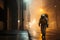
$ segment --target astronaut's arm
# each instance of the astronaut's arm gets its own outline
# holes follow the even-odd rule
[[[49,19],[47,19],[47,28],[49,25]]]

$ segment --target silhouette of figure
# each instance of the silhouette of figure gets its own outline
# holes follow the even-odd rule
[[[46,34],[46,27],[48,27],[48,15],[46,14],[42,14],[40,19],[39,22],[39,26],[41,26],[41,28],[42,38],[44,38]]]

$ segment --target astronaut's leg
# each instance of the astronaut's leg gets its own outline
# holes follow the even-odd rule
[[[46,33],[46,27],[41,27],[42,38],[43,37],[45,37]]]
[[[43,36],[47,35],[46,34],[46,27],[44,27],[43,32]]]
[[[42,37],[44,34],[44,29],[42,25],[41,29]]]

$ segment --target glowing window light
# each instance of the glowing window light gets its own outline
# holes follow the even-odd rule
[[[20,21],[21,20],[18,20],[18,24]]]

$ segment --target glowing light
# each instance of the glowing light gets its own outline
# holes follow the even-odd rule
[[[41,35],[42,37],[42,34]]]
[[[40,9],[40,13],[45,13],[43,9]]]
[[[40,9],[40,12],[44,11],[42,10],[44,9]]]
[[[21,20],[18,20],[18,24],[20,21]]]

